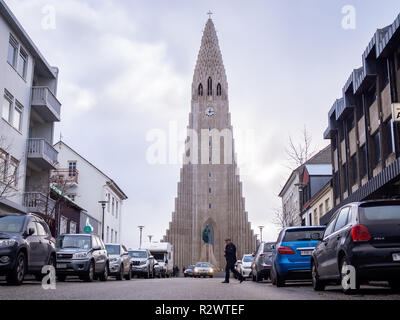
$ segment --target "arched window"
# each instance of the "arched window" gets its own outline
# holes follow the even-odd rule
[[[208,96],[212,96],[212,80],[210,76],[208,79],[208,88],[207,92]]]
[[[199,96],[203,96],[203,87],[201,83],[200,82],[198,89],[198,94]]]
[[[220,83],[217,85],[217,96],[221,96],[222,94],[222,87]]]

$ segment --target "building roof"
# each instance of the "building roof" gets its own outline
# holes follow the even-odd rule
[[[310,176],[331,176],[332,174],[332,165],[330,164],[306,164],[305,167],[307,171]]]
[[[62,191],[57,188],[57,187],[52,184],[50,185],[51,191],[52,191],[56,194],[61,197],[65,200],[70,204],[77,208],[78,209],[83,211],[87,211],[85,209],[81,207],[74,201],[68,196],[64,194],[63,193]]]
[[[293,170],[289,178],[286,182],[280,193],[279,192],[279,197],[282,197],[290,183],[293,179],[295,175],[295,174],[299,174],[299,176],[304,169],[305,165],[310,164],[331,164],[332,160],[331,159],[331,145],[327,146],[312,157],[304,164],[300,166]],[[332,166],[331,168],[331,175],[332,173]]]
[[[4,18],[9,25],[12,30],[19,39],[34,58],[35,60],[35,67],[48,76],[56,79],[57,77],[58,69],[50,66],[44,57],[38,49],[27,33],[3,0],[0,0],[0,13]]]
[[[115,181],[99,169],[85,158],[82,156],[63,141],[60,140],[60,141],[55,144],[54,145],[55,149],[60,144],[66,147],[72,151],[74,153],[81,158],[96,170],[108,180],[107,185],[117,193],[120,195],[121,199],[125,200],[129,198],[128,197],[122,190],[115,182]]]

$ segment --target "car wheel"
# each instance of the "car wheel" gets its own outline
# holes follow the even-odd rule
[[[95,266],[93,261],[91,261],[89,267],[89,268],[86,275],[85,274],[84,281],[87,282],[93,282],[95,275]]]
[[[275,266],[274,269],[274,283],[275,281],[274,285],[276,285],[278,287],[284,287],[285,285],[285,278],[279,274],[279,273],[276,268]]]
[[[15,285],[19,286],[23,283],[26,272],[26,258],[24,253],[20,252],[17,257],[17,260],[15,265],[12,271],[6,276],[6,280],[9,285]]]
[[[400,292],[400,279],[397,279],[393,280],[389,280],[389,285],[390,287],[392,292],[396,293]]]
[[[118,281],[122,281],[124,277],[124,268],[122,263],[120,267],[119,273],[116,277],[116,278]]]
[[[256,281],[256,277],[255,276],[253,271],[251,277],[252,277],[252,281],[256,282],[254,281]]]
[[[257,272],[256,275],[256,282],[261,282],[263,279],[261,275]]]
[[[104,282],[108,280],[108,276],[109,272],[108,268],[108,264],[106,264],[102,274],[100,276],[100,280]]]
[[[312,279],[313,287],[315,291],[324,291],[325,289],[325,283],[321,280],[320,280],[317,268],[315,263],[313,261],[312,266]]]
[[[356,282],[354,287],[354,283],[352,289],[351,284],[345,286],[344,284],[345,282],[343,278],[347,273],[343,270],[350,265],[346,257],[343,257],[340,264],[340,275],[342,290],[344,294],[353,294],[357,292],[360,288],[360,284],[356,276],[355,280]]]
[[[127,275],[125,275],[125,279],[127,280],[131,280],[133,276],[132,275],[132,269],[130,265],[129,270]]]

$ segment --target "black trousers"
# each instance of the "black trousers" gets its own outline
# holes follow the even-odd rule
[[[225,281],[228,282],[229,282],[230,276],[230,272],[233,272],[238,278],[240,281],[243,278],[241,274],[234,268],[235,262],[229,261],[227,261],[226,267],[225,271],[226,271]]]

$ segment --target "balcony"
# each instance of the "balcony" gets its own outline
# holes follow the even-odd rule
[[[45,194],[38,192],[28,192],[24,194],[24,200],[23,205],[27,208],[29,212],[34,213],[36,213],[44,215],[54,215],[54,208],[56,203],[53,199],[49,198],[47,198]]]
[[[54,169],[57,163],[58,153],[51,144],[44,139],[28,139],[27,148],[27,153],[28,159],[38,166],[44,170],[49,170]]]
[[[56,122],[60,121],[61,104],[54,95],[48,87],[32,87],[32,100],[31,105],[34,110],[47,122]]]
[[[78,184],[79,173],[78,170],[74,169],[56,169],[58,170],[53,170],[51,174],[51,182],[56,183],[64,183],[71,186],[77,186]]]

